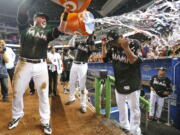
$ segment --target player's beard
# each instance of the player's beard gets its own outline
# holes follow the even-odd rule
[[[42,29],[43,28],[45,28],[47,24],[46,22],[41,22]]]

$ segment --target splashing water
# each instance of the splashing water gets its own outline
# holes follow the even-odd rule
[[[158,0],[147,8],[144,12],[139,10],[124,14],[123,15],[110,17],[100,18],[93,20],[93,22],[95,22],[103,24],[107,23],[112,25],[116,25],[120,28],[125,28],[129,30],[127,31],[133,30],[144,33],[146,35],[151,38],[153,37],[155,43],[160,46],[165,45],[174,45],[179,41],[180,43],[180,0],[172,1],[172,2],[165,0]]]

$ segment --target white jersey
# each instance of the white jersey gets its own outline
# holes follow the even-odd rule
[[[48,52],[47,57],[48,55],[48,58],[51,62],[53,64],[48,64],[49,70],[51,70],[53,72],[57,71],[58,74],[62,73],[62,60],[60,54],[55,52],[53,55],[51,52]]]
[[[14,66],[14,64],[16,56],[12,49],[8,47],[6,47],[6,52],[8,59],[9,57],[9,61],[10,62],[6,63],[6,68],[8,69],[12,69]]]

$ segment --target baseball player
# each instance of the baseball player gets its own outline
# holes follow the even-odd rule
[[[36,91],[34,84],[33,78],[32,78],[29,83],[30,93],[30,95],[34,95]]]
[[[89,58],[91,54],[95,49],[93,38],[93,37],[94,36],[90,35],[87,40],[86,43],[76,43],[75,47],[77,50],[74,61],[73,62],[70,72],[70,93],[68,102],[65,104],[68,105],[72,104],[75,100],[75,95],[76,83],[78,80],[80,89],[81,92],[80,95],[81,108],[81,112],[84,113],[87,111],[86,108],[86,98],[87,94],[86,89],[85,83],[86,85],[86,79],[88,67],[88,65],[87,63]]]
[[[140,90],[142,89],[141,84],[141,79],[140,64],[142,61],[140,57],[141,55],[142,57],[140,44],[137,40],[133,40],[121,37],[118,35],[118,31],[113,30],[108,33],[107,38],[107,39],[102,40],[102,58],[103,56],[105,62],[112,60],[113,67],[114,71],[115,81],[115,85],[116,91],[115,89],[116,100],[119,110],[119,118],[120,126],[127,132],[129,132],[134,135],[141,135],[140,122],[140,111],[139,104]],[[128,107],[129,105],[130,113],[130,121],[129,123],[128,116]],[[106,47],[107,41],[108,39],[110,45],[108,49]]]
[[[171,82],[169,78],[165,76],[166,74],[166,69],[164,67],[160,67],[162,68],[159,68],[158,75],[153,76],[151,80],[150,81],[150,87],[151,91],[150,96],[150,109],[149,120],[154,120],[154,119],[158,121],[156,122],[159,122],[161,115],[162,110],[164,103],[164,98],[168,96],[170,94],[171,86]],[[155,104],[157,101],[157,105],[156,114],[155,111]],[[155,112],[155,116],[154,118],[154,114]]]
[[[52,129],[49,123],[50,119],[50,108],[48,94],[48,88],[49,84],[48,79],[48,73],[46,60],[47,56],[47,51],[48,43],[62,34],[66,25],[66,22],[68,14],[69,13],[65,12],[60,25],[52,29],[48,29],[46,25],[48,21],[48,16],[43,13],[39,13],[35,14],[33,19],[34,23],[34,26],[29,25],[28,19],[29,19],[27,11],[32,7],[36,0],[26,0],[21,3],[18,12],[17,21],[21,38],[20,57],[15,70],[15,74],[13,80],[13,84],[14,96],[12,106],[12,117],[13,119],[9,125],[7,129],[12,129],[17,126],[20,120],[24,116],[23,107],[24,107],[23,100],[23,96],[31,78],[33,78],[39,99],[39,111],[42,125],[45,133],[50,134],[52,133]]]

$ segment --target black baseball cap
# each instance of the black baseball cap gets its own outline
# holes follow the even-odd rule
[[[34,14],[34,18],[39,17],[44,17],[48,23],[49,18],[48,15],[42,12],[37,12],[39,13]]]
[[[166,71],[166,68],[165,67],[162,67],[158,68],[158,70]]]
[[[109,31],[107,35],[107,39],[110,39],[111,41],[115,41],[119,38],[119,34],[117,30],[113,30]]]

